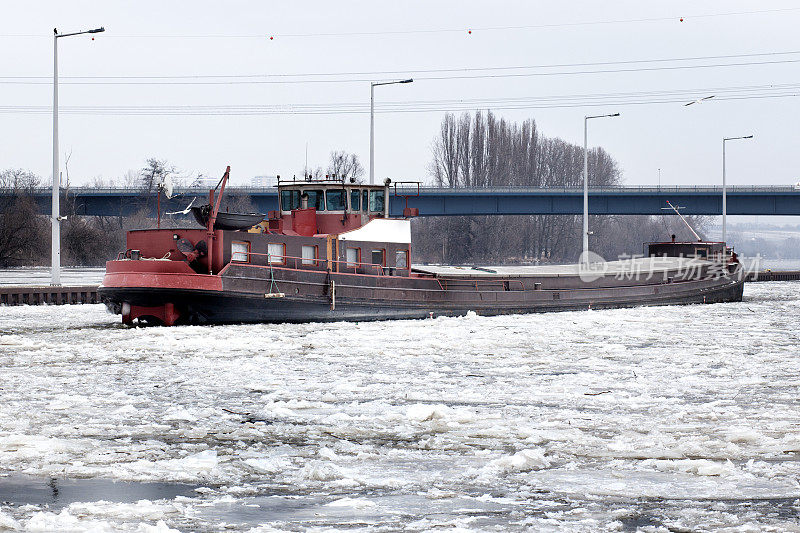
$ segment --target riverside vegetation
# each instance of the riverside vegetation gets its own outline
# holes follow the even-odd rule
[[[432,145],[432,157],[428,170],[428,184],[443,187],[582,187],[583,148],[560,139],[544,136],[532,119],[519,123],[509,122],[491,112],[457,116],[446,114]],[[574,215],[518,215],[424,218],[413,221],[415,261],[452,263],[555,262],[575,261],[581,247],[581,217]],[[142,169],[129,172],[118,181],[96,181],[96,186],[122,186],[138,190],[134,214],[129,216],[75,216],[76,206],[68,186],[62,187],[61,210],[67,218],[62,223],[62,264],[69,266],[102,265],[125,247],[125,234],[128,229],[154,227],[156,222],[150,216],[158,184],[169,174],[186,181],[165,159],[149,158]],[[0,197],[0,267],[49,265],[50,227],[48,216],[39,214],[31,193],[47,185],[41,177],[22,169],[8,169],[0,173],[0,187],[11,193]],[[667,239],[673,233],[680,238],[690,238],[686,229],[674,216],[592,216],[590,222],[593,233],[591,248],[607,258],[640,253],[642,242]],[[591,186],[618,186],[622,182],[618,163],[602,147],[589,151],[589,180]],[[325,168],[321,166],[303,168],[302,174],[319,177],[328,174],[360,180],[364,173],[357,155],[334,150]],[[246,212],[255,210],[247,197],[238,196],[228,208]],[[185,217],[169,219],[169,225],[193,225],[193,221]],[[693,224],[702,231],[705,219],[695,217]]]

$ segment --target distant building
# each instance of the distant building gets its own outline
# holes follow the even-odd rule
[[[256,188],[265,188],[272,187],[277,185],[277,176],[256,176],[251,179],[250,186]]]

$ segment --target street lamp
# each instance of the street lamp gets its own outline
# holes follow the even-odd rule
[[[414,79],[406,79],[402,80],[382,82],[371,82],[371,92],[370,96],[371,100],[370,105],[370,158],[369,183],[374,185],[374,87],[382,85],[399,84],[412,83]]]
[[[58,143],[58,73],[57,50],[58,38],[84,34],[104,32],[104,27],[77,32],[59,34],[56,28],[54,28],[54,63],[53,86],[53,163],[52,210],[51,225],[52,229],[51,256],[51,285],[60,287],[60,220],[59,191],[60,187]]]
[[[619,117],[620,113],[601,115],[591,116],[585,116],[584,125],[584,179],[583,210],[583,226],[582,230],[583,234],[583,261],[589,263],[588,253],[589,249],[588,212],[588,120],[598,118]]]
[[[726,150],[725,143],[726,141],[735,140],[752,139],[754,135],[751,135],[738,137],[726,138],[723,139],[723,162],[722,185],[722,241],[726,243],[726,227],[727,205],[726,167]]]

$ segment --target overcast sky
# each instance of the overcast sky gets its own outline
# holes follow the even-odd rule
[[[445,109],[495,109],[496,114],[514,122],[534,117],[543,134],[583,144],[583,115],[620,112],[622,117],[590,122],[589,145],[605,147],[619,163],[626,184],[656,184],[660,167],[662,185],[720,183],[722,137],[755,134],[755,140],[728,143],[728,177],[731,184],[791,184],[800,180],[797,158],[800,79],[800,5],[795,1],[549,1],[257,2],[209,1],[175,2],[3,2],[0,24],[0,168],[23,167],[46,177],[51,175],[52,30],[73,31],[105,25],[106,33],[59,39],[61,153],[72,151],[69,169],[72,183],[91,183],[95,178],[114,179],[142,166],[148,156],[166,159],[186,173],[219,176],[229,163],[234,184],[247,184],[254,175],[301,173],[307,144],[309,164],[324,165],[331,150],[354,151],[367,169],[369,153],[369,80],[415,77],[415,83],[375,88],[377,102],[398,104],[401,111],[376,114],[376,176],[404,180],[426,179],[432,144]],[[685,108],[682,103],[714,93],[717,98]],[[230,110],[232,105],[245,115],[207,115]],[[323,111],[318,114],[290,113],[292,109]],[[89,114],[75,114],[70,108],[89,108]],[[604,95],[595,107],[582,106]]]

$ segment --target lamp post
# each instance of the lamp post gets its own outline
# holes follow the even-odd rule
[[[752,139],[753,135],[728,138],[723,138],[723,144],[722,187],[722,241],[726,243],[726,227],[727,205],[727,196],[726,173],[726,147],[725,143],[728,141],[735,140]]]
[[[52,230],[51,237],[51,285],[60,287],[60,224],[61,220],[59,203],[60,181],[59,171],[58,118],[58,75],[57,46],[59,38],[83,34],[105,32],[104,26],[99,28],[77,32],[59,34],[56,28],[54,28],[54,61],[53,84],[53,162],[52,209],[51,226]]]
[[[374,185],[374,89],[376,86],[398,84],[412,83],[414,79],[406,79],[401,80],[382,82],[371,82],[370,95],[370,156],[369,183]]]
[[[583,211],[583,226],[582,230],[583,236],[583,261],[588,263],[589,238],[588,223],[588,122],[590,119],[614,117],[620,116],[619,113],[591,116],[585,116],[584,125],[584,172]]]

